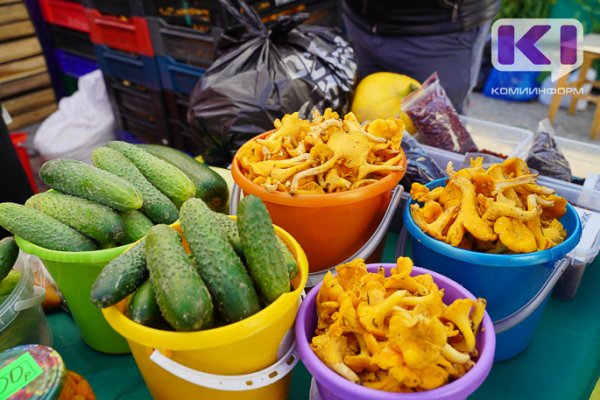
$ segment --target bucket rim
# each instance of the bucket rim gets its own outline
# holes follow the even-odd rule
[[[283,294],[272,303],[258,312],[240,321],[220,327],[198,331],[186,332],[167,331],[148,327],[137,323],[126,317],[122,311],[127,300],[123,300],[119,303],[101,310],[105,318],[111,327],[129,341],[145,346],[161,350],[180,351],[193,351],[224,346],[259,332],[265,329],[265,319],[276,321],[284,313],[298,304],[305,287],[309,273],[307,256],[298,243],[290,234],[280,227],[273,225],[276,233],[290,249],[298,264],[299,273],[291,282],[295,287],[293,291]]]
[[[20,249],[28,254],[36,256],[43,260],[63,263],[68,264],[100,263],[110,261],[127,249],[131,244],[105,249],[87,251],[75,252],[53,250],[39,246],[19,236],[15,235],[15,240]]]
[[[404,209],[403,215],[404,225],[411,236],[416,240],[432,250],[445,256],[473,264],[507,268],[514,267],[521,267],[540,264],[557,261],[563,258],[572,250],[576,247],[580,240],[582,227],[580,220],[573,206],[567,201],[566,208],[566,212],[561,219],[568,218],[574,220],[574,225],[572,230],[564,241],[556,246],[545,250],[527,253],[505,254],[491,254],[458,248],[429,236],[420,229],[414,221],[410,212],[410,205],[418,202],[410,196]],[[444,185],[449,177],[444,177],[424,185],[430,189]]]
[[[496,342],[496,338],[492,321],[487,311],[485,311],[480,333],[484,347],[480,351],[480,356],[473,368],[460,378],[435,389],[414,393],[399,393],[382,391],[365,387],[347,380],[326,366],[316,355],[310,347],[309,341],[305,331],[305,323],[307,315],[314,310],[316,297],[321,286],[321,282],[311,290],[304,300],[297,317],[295,332],[298,352],[303,363],[313,377],[316,370],[315,366],[324,367],[319,369],[317,373],[325,375],[327,382],[336,386],[347,387],[347,392],[358,398],[380,400],[412,400],[465,398],[476,390],[486,379],[493,365]],[[476,299],[473,294],[455,281],[443,275],[421,267],[414,266],[411,275],[430,273],[436,283],[442,282],[445,286],[450,287],[459,292],[461,298]],[[376,272],[378,267],[383,266],[387,272],[397,265],[392,263],[372,263],[367,265],[367,269],[371,272]],[[468,394],[464,384],[468,381]],[[316,376],[314,381],[319,382]]]
[[[407,169],[407,159],[405,154],[402,163],[403,171],[392,172],[380,179],[376,182],[359,188],[342,192],[321,194],[299,194],[292,196],[286,193],[272,192],[267,192],[264,188],[257,185],[250,180],[242,173],[238,156],[239,150],[235,154],[231,166],[232,176],[235,182],[244,192],[258,196],[266,202],[289,206],[300,207],[322,208],[339,206],[356,202],[380,195],[389,191],[398,184],[405,174]],[[276,130],[270,130],[254,137],[250,140],[261,138],[275,131]],[[403,149],[399,149],[404,153]]]

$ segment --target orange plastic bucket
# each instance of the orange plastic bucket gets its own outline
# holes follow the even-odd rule
[[[238,158],[236,153],[231,167],[233,179],[245,194],[253,194],[262,199],[268,209],[274,224],[283,228],[297,240],[307,255],[310,272],[317,272],[334,266],[350,257],[366,243],[374,233],[390,203],[392,189],[397,185],[404,175],[406,168],[406,157],[403,162],[404,171],[389,174],[377,182],[360,188],[338,193],[320,194],[301,194],[293,196],[285,193],[268,192],[262,187],[255,184],[243,175]],[[271,131],[257,136],[254,140],[268,135]]]

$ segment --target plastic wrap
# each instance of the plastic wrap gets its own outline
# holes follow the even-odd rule
[[[572,175],[569,162],[558,148],[556,142],[553,137],[554,131],[550,122],[547,118],[538,123],[538,129],[526,161],[529,167],[536,170],[542,175],[570,182]]]
[[[427,144],[438,148],[463,154],[469,151],[477,151],[477,147],[470,134],[460,120],[459,116],[439,81],[436,72],[425,81],[421,87],[403,99],[402,110],[409,116]]]
[[[431,157],[420,143],[416,139],[405,131],[401,145],[407,159],[407,171],[401,182],[401,183],[408,192],[413,182],[425,184],[442,177],[445,175],[443,171]]]

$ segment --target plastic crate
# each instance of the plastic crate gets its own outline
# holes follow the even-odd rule
[[[189,104],[189,95],[182,94],[174,92],[170,90],[165,90],[163,91],[167,113],[170,120],[176,121],[187,129],[189,130],[188,125],[187,119],[187,115]]]
[[[340,22],[339,11],[337,1],[322,1],[315,0],[311,1],[305,1],[279,2],[273,1],[263,2],[259,1],[253,2],[252,6],[258,11],[262,21],[268,25],[273,23],[280,17],[286,15],[292,15],[300,12],[309,14],[308,19],[302,23],[307,24],[330,26],[340,26]],[[260,6],[270,2],[271,6],[261,9]]]
[[[76,78],[98,69],[98,65],[95,60],[93,60],[75,55],[59,49],[55,49],[55,55],[59,66],[63,73],[69,76]]]
[[[105,76],[119,79],[161,90],[160,77],[156,63],[155,58],[126,53],[111,49],[103,45],[94,45],[99,66]]]
[[[58,26],[48,25],[48,28],[55,48],[60,48],[60,49],[77,55],[83,57],[95,59],[96,55],[90,37],[87,33]]]
[[[144,7],[146,15],[162,19],[167,24],[191,28],[202,33],[206,33],[210,31],[212,26],[221,26],[221,14],[219,3],[215,0],[144,0]]]
[[[120,112],[124,111],[128,113],[137,115],[147,120],[156,122],[159,125],[166,127],[166,111],[161,91],[147,86],[129,83],[125,83],[117,79],[105,76],[105,81],[110,100],[113,104],[114,108]]]
[[[145,16],[144,9],[142,0],[85,0],[84,2],[87,8],[95,9],[104,14],[129,17],[134,16]]]
[[[82,4],[70,1],[56,0],[39,0],[39,4],[41,9],[44,20],[48,23],[84,32],[89,32],[89,21]]]
[[[148,23],[154,46],[157,55],[171,57],[176,60],[204,68],[207,68],[212,63],[214,56],[214,39],[212,35],[200,32],[191,28],[170,24],[162,18],[158,18],[148,17]]]
[[[127,131],[144,143],[150,143],[166,145],[171,145],[171,140],[169,130],[154,121],[147,120],[137,115],[121,111],[116,111],[115,116],[118,130]]]
[[[78,79],[71,76],[64,74],[60,75],[63,86],[63,87],[67,96],[69,96],[76,92],[78,89]]]
[[[194,135],[190,129],[189,126],[181,124],[179,121],[169,119],[169,129],[174,147],[191,155],[195,157],[196,156],[201,154],[201,150],[202,148],[200,142]]]
[[[90,22],[90,35],[93,43],[106,45],[112,48],[128,52],[150,56],[154,56],[154,51],[147,24],[146,19],[139,17],[124,18],[103,14],[94,9],[85,9]]]
[[[198,80],[204,73],[204,69],[196,66],[179,62],[171,57],[165,56],[159,56],[157,59],[158,66],[161,78],[161,82],[164,89],[171,90],[178,93],[189,95],[192,91]]]

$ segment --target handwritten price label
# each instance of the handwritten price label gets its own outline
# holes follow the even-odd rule
[[[4,367],[0,371],[0,400],[5,400],[37,378],[43,373],[42,369],[28,351]]]

